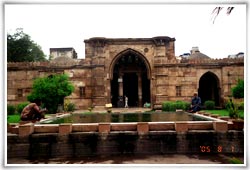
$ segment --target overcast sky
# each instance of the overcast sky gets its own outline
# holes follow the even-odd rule
[[[78,54],[78,58],[84,58],[84,39],[88,39],[92,37],[121,38],[149,38],[157,36],[168,36],[176,39],[175,44],[175,55],[178,56],[184,53],[190,52],[192,47],[198,46],[201,52],[212,58],[224,58],[231,54],[236,54],[240,52],[246,53],[246,4],[226,5],[221,13],[216,19],[214,25],[212,18],[212,10],[219,5],[213,4],[207,4],[203,5],[199,4],[187,4],[183,5],[179,4],[149,4],[151,5],[144,4],[136,5],[132,4],[128,5],[120,4],[116,5],[100,4],[94,4],[90,5],[86,4],[66,4],[68,5],[48,4],[39,5],[31,4],[5,4],[5,28],[6,32],[13,33],[16,28],[23,28],[25,33],[29,34],[34,41],[41,46],[45,54],[49,56],[49,48],[69,47],[73,47]],[[226,9],[229,5],[235,7],[230,16],[226,15]]]

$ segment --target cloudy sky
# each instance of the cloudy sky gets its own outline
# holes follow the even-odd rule
[[[25,33],[29,34],[34,41],[41,46],[46,55],[49,55],[49,48],[69,47],[73,47],[78,54],[78,58],[84,58],[84,39],[88,39],[92,37],[121,38],[149,38],[157,36],[167,36],[176,38],[175,47],[175,55],[178,56],[184,53],[190,52],[192,47],[198,46],[201,52],[212,58],[224,58],[231,54],[236,54],[240,52],[246,53],[246,4],[232,4],[228,5],[208,4],[190,4],[63,4],[4,4],[5,29],[6,33],[14,33],[16,28],[23,28]],[[218,6],[223,6],[224,8],[213,24],[213,19],[212,10]],[[226,15],[226,8],[230,6],[235,7],[230,15]]]

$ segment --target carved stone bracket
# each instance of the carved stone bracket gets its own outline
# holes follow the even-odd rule
[[[166,36],[161,36],[157,37],[153,37],[152,39],[155,45],[158,46],[163,46],[167,45],[170,41],[175,41],[175,38],[171,38]]]
[[[102,37],[95,37],[97,38],[93,38],[89,39],[89,42],[95,47],[104,47],[107,41],[106,38]]]

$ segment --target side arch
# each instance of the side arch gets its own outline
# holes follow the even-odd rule
[[[220,106],[221,104],[221,93],[220,82],[218,76],[214,73],[210,71],[208,71],[201,76],[199,80],[199,86],[198,91],[200,98],[201,96],[202,104],[204,104],[204,102],[208,100],[212,100],[214,101],[216,106]]]

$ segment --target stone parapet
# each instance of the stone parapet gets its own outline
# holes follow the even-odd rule
[[[137,123],[111,123],[111,131],[136,131],[137,129]]]
[[[35,125],[34,128],[34,133],[58,133],[59,131],[59,125],[57,124],[54,124],[50,125]]]
[[[19,136],[28,136],[34,132],[34,124],[32,123],[29,123],[21,125],[19,127],[19,133],[18,131]]]
[[[176,122],[175,124],[175,128],[176,132],[187,132],[188,130],[188,122],[184,121],[182,122]]]
[[[99,123],[98,128],[99,133],[109,133],[110,131],[110,127],[111,127],[110,123]]]
[[[72,127],[72,131],[75,132],[97,132],[98,130],[98,123],[93,123],[89,124],[73,124]]]
[[[137,132],[140,134],[148,133],[149,131],[149,127],[148,122],[138,122],[137,125]]]
[[[72,132],[72,124],[70,123],[61,123],[63,124],[59,124],[59,134],[66,135],[64,134],[68,134]]]
[[[213,127],[215,131],[220,132],[224,132],[228,131],[228,123],[225,121],[214,121],[213,123]]]
[[[139,133],[135,131],[110,131],[110,133],[86,132],[76,132],[63,135],[56,133],[42,133],[32,134],[28,136],[22,136],[14,134],[8,134],[7,139],[7,158],[28,158],[32,159],[41,158],[52,158],[63,157],[67,158],[71,157],[94,156],[120,155],[123,154],[168,154],[173,153],[196,154],[204,153],[205,152],[219,154],[234,153],[232,154],[240,153],[244,153],[244,132],[242,131],[230,130],[225,132],[212,130],[192,130],[179,132],[172,130],[165,131],[150,131],[147,133]],[[218,146],[220,149],[218,152]]]

